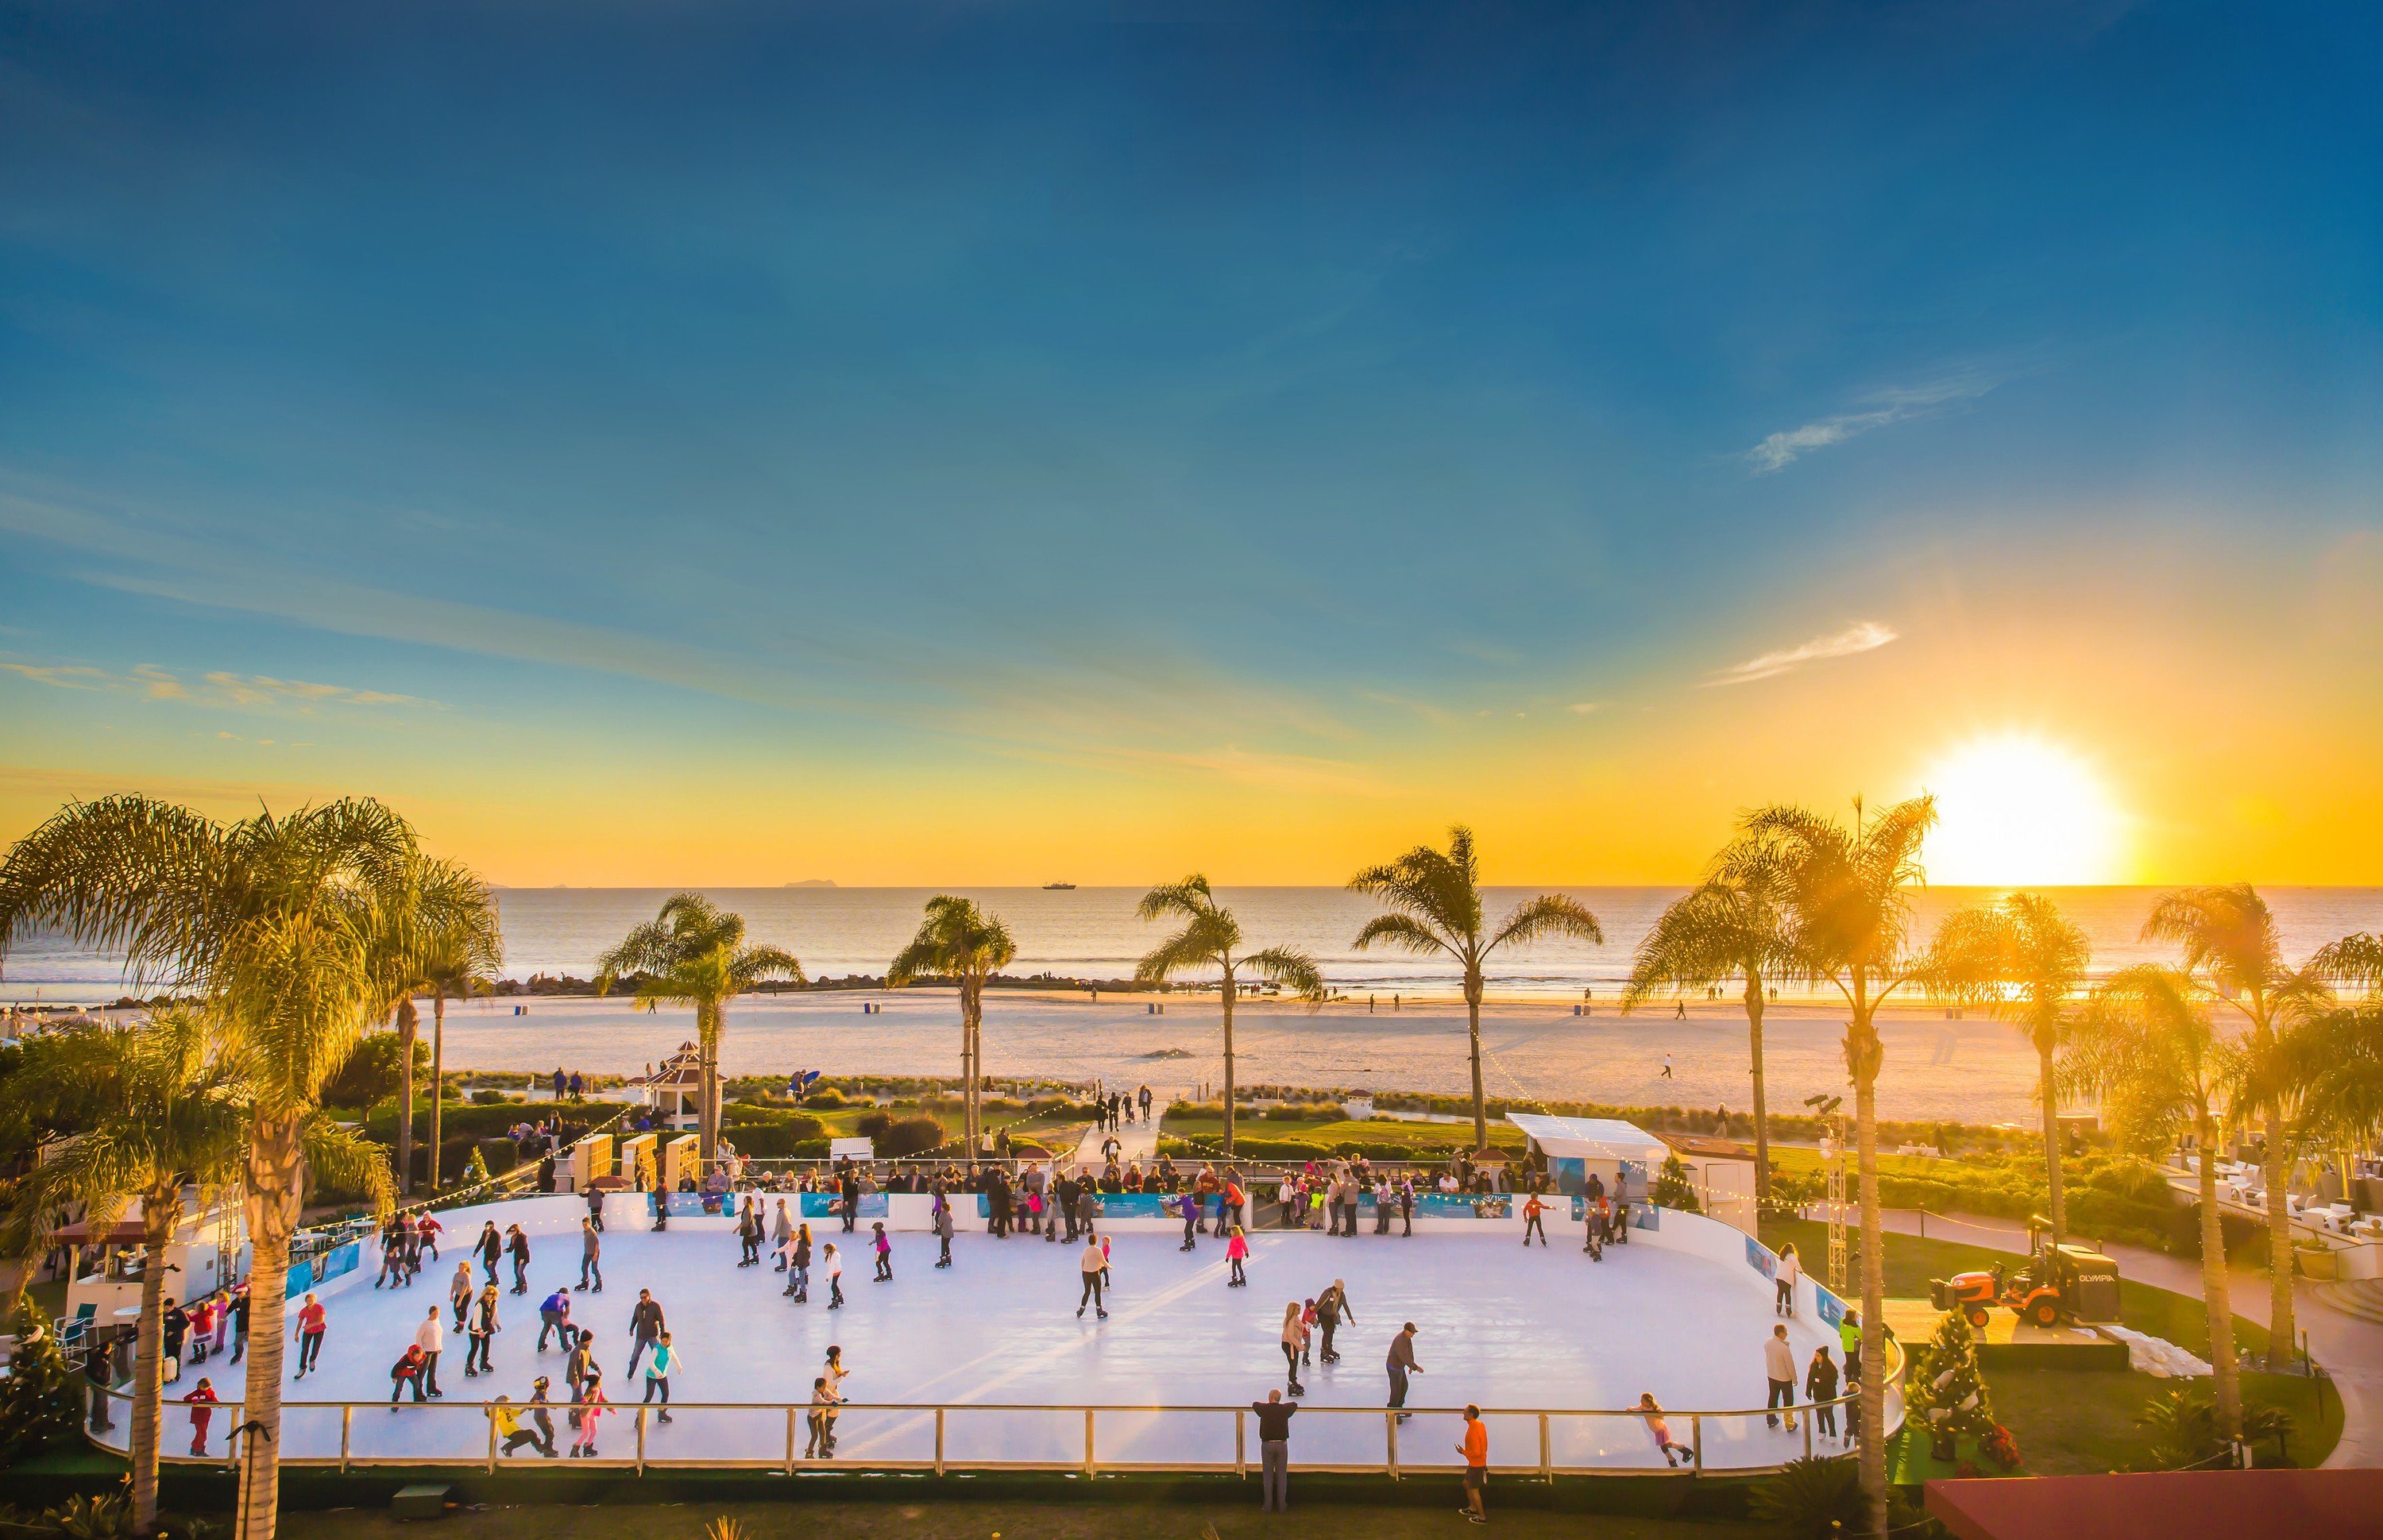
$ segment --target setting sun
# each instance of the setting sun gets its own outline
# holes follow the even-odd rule
[[[1932,767],[1925,783],[1937,799],[1941,825],[1926,844],[1926,864],[1931,881],[1955,885],[2078,885],[2119,881],[2125,820],[2091,765],[2067,749],[2032,736],[2006,735],[1973,741],[1957,749]]]

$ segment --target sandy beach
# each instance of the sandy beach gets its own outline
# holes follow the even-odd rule
[[[1743,1008],[1693,1001],[1684,1021],[1667,1004],[1624,1017],[1608,1003],[1577,1018],[1567,1005],[1501,1002],[1484,1006],[1485,1078],[1493,1097],[1747,1109],[1750,1104]],[[1148,997],[997,992],[987,999],[985,1061],[989,1074],[1142,1082],[1174,1092],[1219,1076],[1219,1008],[1214,998],[1173,998],[1154,1016]],[[1381,1007],[1241,1003],[1236,1009],[1237,1072],[1241,1082],[1462,1093],[1469,1088],[1462,1004],[1437,1001],[1393,1011]],[[723,1066],[729,1075],[791,1072],[937,1074],[957,1065],[957,1012],[949,990],[743,997],[731,1007]],[[636,1073],[692,1034],[691,1011],[643,1013],[613,999],[483,1000],[449,1006],[445,1056],[448,1067]],[[2034,1058],[2014,1029],[1987,1018],[1953,1021],[1923,1005],[1882,1017],[1888,1054],[1879,1090],[1883,1116],[1983,1123],[2032,1120]],[[1842,1013],[1811,1004],[1782,1004],[1766,1013],[1765,1044],[1772,1109],[1797,1112],[1805,1095],[1843,1091]],[[1673,1079],[1661,1078],[1665,1053],[1673,1057]]]

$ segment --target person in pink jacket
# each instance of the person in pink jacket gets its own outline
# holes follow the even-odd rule
[[[1244,1263],[1250,1253],[1250,1247],[1241,1225],[1231,1226],[1227,1253],[1230,1270],[1230,1276],[1228,1287],[1241,1287],[1246,1285]]]

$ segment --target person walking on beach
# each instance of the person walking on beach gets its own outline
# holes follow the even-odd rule
[[[315,1293],[308,1292],[297,1314],[295,1333],[299,1348],[297,1378],[303,1378],[316,1364],[327,1325],[327,1312]]]
[[[662,1331],[646,1365],[646,1381],[643,1403],[652,1403],[658,1393],[663,1409],[657,1419],[664,1424],[673,1421],[669,1409],[671,1374],[680,1367],[681,1359],[673,1347],[671,1333]]]
[[[545,1350],[549,1332],[556,1336],[563,1350],[568,1353],[574,1345],[575,1333],[569,1321],[570,1301],[568,1289],[559,1287],[541,1302],[539,1309],[541,1327],[536,1349],[539,1353]]]
[[[1800,1262],[1795,1245],[1791,1241],[1784,1246],[1779,1255],[1775,1275],[1775,1313],[1790,1317],[1797,1313],[1797,1287],[1801,1276]]]
[[[1838,1432],[1834,1403],[1838,1394],[1839,1372],[1824,1343],[1816,1348],[1806,1370],[1805,1389],[1816,1432],[1822,1436],[1836,1436]]]
[[[1794,1412],[1797,1372],[1785,1324],[1774,1325],[1772,1336],[1764,1342],[1764,1362],[1768,1390],[1766,1425],[1776,1429],[1782,1424],[1777,1409],[1785,1408],[1785,1430],[1791,1432],[1796,1430]]]
[[[1408,1321],[1394,1337],[1389,1350],[1386,1365],[1389,1385],[1389,1407],[1402,1410],[1408,1391],[1410,1376],[1423,1372],[1414,1356],[1413,1344],[1417,1332],[1415,1324]],[[1398,1411],[1398,1422],[1408,1421],[1411,1414]]]
[[[661,1308],[648,1290],[641,1288],[629,1320],[629,1328],[633,1341],[632,1354],[627,1365],[627,1373],[635,1375],[640,1358],[654,1348],[658,1341],[666,1335],[666,1324]]]
[[[1660,1078],[1666,1080],[1673,1079],[1673,1069],[1672,1054],[1667,1052],[1663,1054]]]
[[[1296,1405],[1283,1400],[1283,1392],[1270,1390],[1266,1401],[1253,1403],[1252,1409],[1259,1425],[1262,1457],[1263,1512],[1288,1511],[1288,1436],[1291,1419],[1298,1410]]]
[[[1301,1356],[1306,1338],[1306,1332],[1301,1302],[1294,1300],[1286,1302],[1284,1318],[1280,1335],[1280,1345],[1287,1361],[1287,1392],[1296,1398],[1304,1394],[1304,1387],[1299,1377]]]
[[[825,1243],[822,1255],[822,1264],[830,1285],[829,1310],[840,1309],[845,1303],[840,1282],[843,1270],[842,1260],[835,1243]]]
[[[436,1374],[438,1361],[443,1349],[444,1332],[438,1307],[434,1305],[429,1310],[423,1324],[418,1328],[414,1340],[424,1355],[422,1384],[428,1396],[434,1398],[443,1398],[443,1392],[437,1385]]]
[[[1105,1319],[1108,1313],[1102,1302],[1102,1275],[1106,1264],[1105,1256],[1096,1242],[1088,1242],[1079,1259],[1082,1287],[1076,1316],[1081,1318],[1088,1304],[1096,1309],[1098,1319]]]
[[[1473,1523],[1486,1523],[1486,1491],[1488,1475],[1488,1449],[1487,1430],[1477,1405],[1468,1404],[1463,1411],[1464,1424],[1462,1439],[1455,1447],[1464,1460],[1463,1481],[1467,1505],[1459,1510]]]
[[[588,1289],[592,1275],[594,1291],[602,1292],[600,1267],[600,1242],[598,1230],[592,1219],[582,1218],[583,1246],[582,1276],[577,1287],[581,1290]]]
[[[1151,1088],[1146,1084],[1142,1084],[1138,1090],[1137,1098],[1142,1123],[1146,1126],[1151,1120],[1151,1112],[1154,1102],[1154,1094]]]
[[[1679,1457],[1687,1458],[1693,1464],[1694,1451],[1690,1448],[1677,1444],[1673,1440],[1667,1421],[1653,1394],[1642,1393],[1638,1406],[1654,1444],[1666,1461],[1667,1467],[1676,1468]]]
[[[777,1257],[775,1271],[783,1272],[787,1270],[788,1260],[787,1242],[793,1234],[794,1225],[784,1198],[778,1198],[772,1219],[771,1238],[772,1247]]]
[[[1250,1253],[1250,1247],[1241,1226],[1235,1225],[1231,1229],[1227,1250],[1230,1275],[1227,1287],[1245,1287],[1247,1282],[1244,1270],[1244,1263]]]
[[[893,1281],[892,1247],[883,1221],[872,1222],[872,1245],[875,1255],[875,1272],[872,1281]]]
[[[525,1274],[530,1259],[530,1249],[525,1233],[518,1223],[509,1226],[506,1240],[506,1249],[511,1260],[513,1276],[512,1291],[514,1295],[525,1295],[527,1290]]]
[[[498,1318],[499,1292],[497,1285],[492,1282],[484,1286],[477,1299],[467,1333],[466,1377],[475,1377],[482,1372],[493,1374],[493,1367],[489,1358],[493,1337],[500,1328]]]
[[[1527,1198],[1524,1209],[1526,1225],[1522,1243],[1526,1250],[1532,1237],[1536,1232],[1544,1250],[1548,1244],[1543,1224],[1544,1203],[1539,1194],[1534,1190]]]
[[[1349,1302],[1343,1280],[1337,1278],[1315,1300],[1315,1315],[1319,1333],[1318,1360],[1327,1364],[1337,1362],[1340,1356],[1334,1347],[1334,1334],[1344,1319],[1351,1324],[1356,1324],[1356,1317]]]

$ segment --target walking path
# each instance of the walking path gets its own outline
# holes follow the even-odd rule
[[[1074,1164],[1098,1172],[1105,1167],[1103,1145],[1107,1138],[1116,1137],[1120,1146],[1118,1159],[1121,1165],[1139,1161],[1146,1165],[1155,1161],[1163,1110],[1169,1103],[1172,1094],[1154,1088],[1150,1117],[1130,1123],[1110,1133],[1095,1123],[1085,1132],[1073,1156]]]
[[[2337,1305],[2330,1291],[2302,1283],[2295,1289],[2293,1314],[2313,1358],[2324,1366],[2343,1400],[2345,1421],[2341,1439],[2326,1463],[2327,1467],[2383,1467],[2383,1326]],[[2028,1252],[2026,1228],[2003,1220],[1917,1214],[1912,1211],[1888,1211],[1883,1217],[1887,1231],[1919,1235],[1924,1223],[1928,1236],[2020,1254]],[[2196,1299],[2202,1292],[2200,1263],[2130,1246],[2105,1243],[2101,1250],[2119,1262],[2124,1276]],[[2264,1326],[2269,1325],[2270,1280],[2263,1271],[2235,1266],[2229,1268],[2229,1291],[2235,1313]]]

